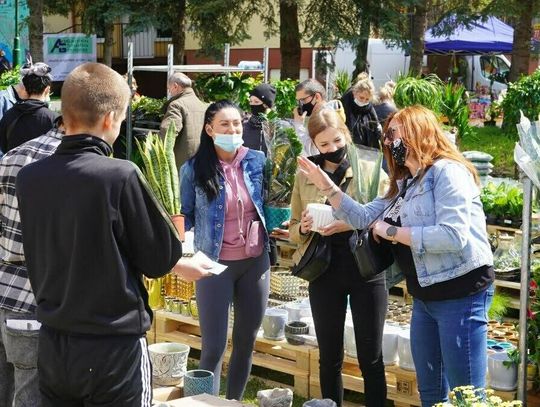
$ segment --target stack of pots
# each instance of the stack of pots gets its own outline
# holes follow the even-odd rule
[[[516,346],[518,345],[519,336],[516,327],[514,323],[506,322],[501,322],[494,320],[489,320],[488,323],[488,339],[494,340],[498,342],[508,342]]]

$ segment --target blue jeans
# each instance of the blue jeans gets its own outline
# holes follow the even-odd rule
[[[41,398],[39,390],[37,364],[37,357],[39,330],[14,329],[6,327],[6,320],[15,319],[36,320],[35,315],[27,313],[18,313],[0,309],[0,407],[24,407],[28,406],[37,407],[41,405]]]
[[[493,287],[471,296],[457,299],[438,301],[424,301],[414,298],[411,326],[411,348],[415,366],[422,406],[430,407],[439,402],[448,401],[448,391],[460,385],[472,385],[476,387],[485,387],[487,363],[487,314],[493,295]]]

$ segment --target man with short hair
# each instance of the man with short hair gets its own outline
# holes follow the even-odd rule
[[[0,148],[3,152],[7,152],[25,142],[40,136],[46,133],[53,128],[54,121],[58,115],[47,108],[48,104],[50,92],[50,88],[52,83],[51,69],[47,64],[41,63],[37,63],[22,71],[23,75],[22,81],[28,95],[28,99],[18,102],[10,109],[6,112],[0,121]]]
[[[41,406],[38,382],[37,361],[39,327],[35,313],[36,305],[28,277],[23,249],[21,227],[17,199],[15,193],[15,182],[20,169],[29,164],[49,156],[55,151],[61,140],[62,134],[57,124],[46,134],[30,141],[8,152],[0,161],[0,218],[3,226],[0,232],[0,405],[12,406]]]
[[[192,82],[190,78],[183,73],[177,72],[169,76],[167,87],[168,91],[171,96],[164,107],[165,113],[160,126],[160,136],[164,138],[170,124],[174,122],[177,132],[177,136],[174,148],[176,163],[178,170],[187,160],[193,156],[199,147],[201,134],[204,122],[204,117],[207,105],[198,98],[192,88]]]
[[[317,155],[320,153],[309,136],[307,129],[307,122],[312,114],[323,107],[336,110],[345,123],[345,117],[343,107],[339,101],[335,100],[328,102],[326,100],[326,91],[322,84],[313,79],[308,79],[298,84],[295,88],[297,105],[293,111],[294,123],[295,129],[304,147],[302,155],[309,156]]]
[[[152,315],[142,277],[158,278],[172,270],[190,282],[208,274],[202,265],[181,259],[181,243],[168,215],[157,201],[136,167],[131,162],[110,158],[113,144],[118,135],[130,98],[130,89],[122,76],[103,64],[85,63],[74,69],[65,80],[61,96],[65,135],[54,155],[22,168],[17,178],[16,189],[20,212],[27,269],[36,300],[38,320],[42,323],[39,338],[38,367],[43,407],[74,406],[100,406],[151,407],[151,371],[145,335],[151,324]]]

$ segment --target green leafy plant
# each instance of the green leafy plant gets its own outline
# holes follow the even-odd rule
[[[287,126],[276,117],[265,122],[263,128],[265,136],[269,143],[268,157],[265,168],[265,177],[268,188],[266,202],[274,206],[281,207],[289,206],[297,168],[297,158],[301,153],[303,147],[293,127]]]
[[[501,292],[497,292],[494,296],[490,307],[488,311],[488,317],[491,319],[501,320],[506,314],[507,310],[510,305],[510,297],[508,294]]]
[[[245,73],[235,72],[228,74],[202,74],[198,75],[194,86],[200,96],[203,100],[211,102],[226,99],[236,102],[243,110],[249,110],[249,92],[256,86],[262,82],[262,74],[255,77]]]
[[[489,182],[482,190],[480,198],[483,205],[484,211],[487,215],[491,215],[497,218],[503,219],[514,218],[519,218],[522,216],[523,204],[523,192],[521,188],[517,186],[512,186],[503,182],[497,186],[493,183]]]
[[[283,118],[288,118],[292,117],[293,110],[297,105],[295,88],[299,81],[295,80],[288,79],[286,80],[273,81],[272,84],[276,89],[276,97],[274,107],[278,117]]]
[[[351,86],[351,78],[347,71],[345,70],[337,70],[335,74],[334,85],[335,88],[338,94],[335,98],[340,98]]]
[[[395,88],[394,101],[399,108],[410,106],[417,104],[422,105],[432,110],[437,113],[441,113],[442,98],[443,88],[441,80],[435,74],[431,74],[423,78],[412,76],[401,76],[398,80]]]
[[[513,348],[506,352],[509,358],[509,360],[507,361],[503,361],[503,365],[508,368],[509,368],[514,365],[519,365],[520,361],[521,355],[518,348]]]
[[[441,106],[441,113],[448,118],[448,124],[457,128],[457,136],[456,141],[458,145],[460,140],[464,137],[468,137],[472,135],[472,128],[469,123],[469,117],[470,113],[466,93],[466,89],[461,85],[449,84],[448,84],[443,87]]]
[[[161,122],[164,114],[163,107],[167,100],[166,98],[158,99],[142,96],[136,100],[133,100],[132,104],[133,120],[136,121],[140,121]]]
[[[174,153],[173,149],[176,136],[176,127],[172,121],[167,131],[163,141],[158,134],[149,133],[144,141],[136,140],[136,144],[141,155],[143,166],[141,169],[147,180],[150,187],[169,215],[175,215],[180,213],[180,208],[179,195],[180,197],[178,172],[175,161]]]
[[[520,111],[532,121],[537,121],[540,111],[540,69],[537,69],[533,74],[521,77],[517,82],[509,83],[506,95],[501,105],[504,113],[503,130],[517,141],[518,135],[516,125],[520,120]]]
[[[0,75],[0,90],[3,90],[12,85],[15,85],[20,82],[20,78],[19,71],[18,69],[13,69],[8,71],[7,71]]]
[[[470,384],[466,386],[460,386],[453,389],[449,395],[449,401],[446,403],[438,403],[433,407],[447,407],[451,406],[464,407],[500,407],[521,406],[522,402],[517,400],[513,401],[504,401],[499,397],[494,395],[494,391],[490,389],[476,388]]]

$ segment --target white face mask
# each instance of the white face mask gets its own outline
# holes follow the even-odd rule
[[[214,144],[219,147],[223,150],[228,152],[232,152],[236,151],[239,147],[243,145],[243,139],[241,134],[225,134],[215,133]]]
[[[363,103],[359,101],[355,98],[354,101],[356,105],[360,107],[364,107],[368,105],[370,103],[368,102]]]

